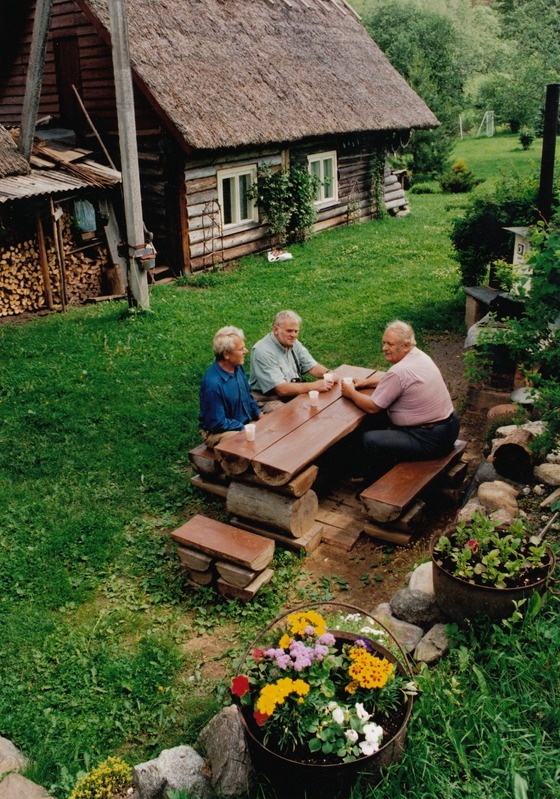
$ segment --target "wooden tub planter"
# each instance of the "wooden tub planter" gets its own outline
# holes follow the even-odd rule
[[[541,565],[527,570],[518,585],[499,588],[489,584],[476,584],[453,573],[437,551],[440,533],[436,533],[431,539],[430,544],[434,592],[437,603],[447,618],[460,623],[473,620],[478,617],[485,617],[493,621],[499,621],[512,615],[516,608],[516,604],[523,600],[527,600],[536,592],[542,596],[551,580],[556,564],[555,556],[548,546]]]

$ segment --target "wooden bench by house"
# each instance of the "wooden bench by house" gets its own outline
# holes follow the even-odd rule
[[[381,523],[392,523],[399,519],[417,498],[427,487],[446,474],[459,460],[466,447],[466,441],[457,440],[453,449],[450,453],[442,458],[424,461],[404,462],[398,464],[362,492],[360,498],[367,513],[374,521]]]
[[[218,591],[225,596],[246,601],[252,598],[258,590],[270,580],[274,571],[268,567],[274,555],[275,547],[274,541],[230,525],[196,514],[186,523],[171,533],[171,538],[179,544],[179,556],[193,583],[197,585],[214,583]]]

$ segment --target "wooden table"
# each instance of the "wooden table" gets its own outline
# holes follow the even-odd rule
[[[318,407],[311,407],[308,394],[299,395],[278,410],[266,415],[256,423],[256,441],[247,442],[244,431],[221,442],[215,449],[222,468],[230,476],[242,475],[251,469],[262,484],[273,487],[281,486],[287,483],[333,445],[354,430],[366,414],[349,400],[342,397],[338,382],[330,391],[319,393]],[[335,370],[341,379],[347,376],[362,380],[374,373],[372,369],[343,364]],[[371,394],[374,389],[365,389],[364,393]]]

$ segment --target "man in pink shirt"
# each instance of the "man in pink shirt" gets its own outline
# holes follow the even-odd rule
[[[368,430],[362,434],[362,441],[369,463],[386,471],[395,463],[401,461],[426,460],[441,457],[452,449],[459,432],[459,420],[454,410],[452,401],[439,369],[428,355],[416,347],[414,331],[409,324],[397,320],[388,324],[384,332],[382,349],[385,358],[391,365],[387,372],[376,371],[369,379],[341,385],[342,394],[367,413],[374,415]],[[360,393],[359,388],[376,387],[371,397]]]

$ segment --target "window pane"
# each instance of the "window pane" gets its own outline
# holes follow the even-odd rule
[[[311,161],[309,165],[310,173],[314,176],[321,180],[321,166],[320,161],[316,160],[317,161]],[[321,187],[319,184],[315,193],[315,201],[317,202],[321,200]]]
[[[247,195],[247,192],[251,184],[250,174],[239,175],[239,221],[245,220],[250,217],[249,208],[249,199]]]
[[[330,198],[334,196],[333,169],[333,162],[331,158],[323,160],[323,174],[324,194],[324,198]]]
[[[224,178],[222,181],[223,207],[223,220],[225,225],[233,223],[235,221],[233,216],[234,214],[234,178]]]

